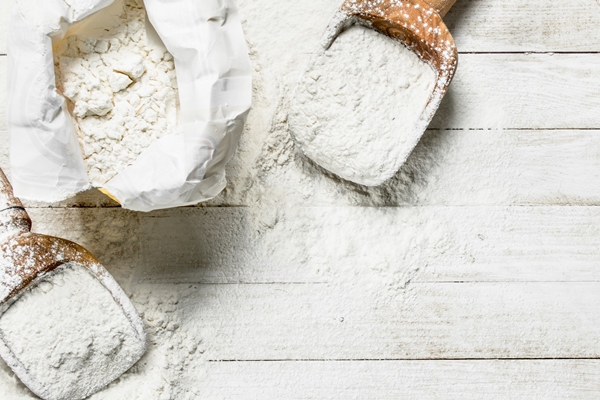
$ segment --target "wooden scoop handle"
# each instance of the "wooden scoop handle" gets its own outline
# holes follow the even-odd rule
[[[414,52],[423,60],[429,63],[438,74],[437,86],[441,90],[440,94],[444,94],[456,70],[458,53],[452,37],[441,17],[430,5],[423,0],[345,0],[330,24],[324,36],[323,46],[326,50],[339,34],[353,23],[363,24],[399,41]],[[439,6],[447,9],[453,4],[455,0],[432,0]]]
[[[430,6],[442,17],[447,13],[457,0],[424,0],[424,2],[428,4]]]
[[[29,231],[31,227],[31,221],[20,200],[14,196],[12,187],[10,183],[0,167],[0,213],[2,216],[0,219],[0,235],[9,234],[15,234]]]
[[[15,207],[24,208],[21,202],[18,198],[14,196],[12,187],[10,183],[1,168],[0,171],[0,211]]]

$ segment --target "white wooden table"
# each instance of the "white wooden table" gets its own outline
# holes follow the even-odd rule
[[[405,168],[385,189],[399,194],[384,202],[365,194],[365,207],[349,207],[344,186],[336,196],[320,191],[298,203],[298,189],[256,165],[271,152],[294,152],[290,143],[253,149],[243,142],[230,168],[231,188],[207,207],[186,208],[144,214],[125,211],[94,191],[56,205],[28,203],[36,231],[62,236],[80,243],[96,254],[130,295],[147,322],[151,350],[139,365],[97,398],[136,399],[600,399],[600,103],[600,1],[494,0],[459,0],[446,19],[460,52],[459,70],[440,111]],[[7,57],[4,36],[10,0],[0,0],[0,109],[4,107]],[[16,399],[32,399],[2,362],[0,366],[0,388]],[[0,118],[0,165],[8,170],[8,148],[4,114]],[[263,121],[265,142],[285,126],[275,113],[270,121]],[[239,0],[242,15],[247,11],[246,30],[252,43],[252,0]],[[272,5],[288,12],[301,12],[298,1],[279,0]],[[278,198],[277,204],[264,204],[247,190]],[[330,14],[326,12],[307,21],[324,27]],[[292,252],[277,244],[293,242]],[[326,0],[328,11],[338,2]],[[318,240],[305,232],[318,232]]]

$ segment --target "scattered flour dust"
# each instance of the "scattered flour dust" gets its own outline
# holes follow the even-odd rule
[[[174,131],[177,120],[177,87],[173,57],[163,48],[149,43],[144,9],[142,0],[127,0],[123,3],[117,2],[116,6],[119,13],[111,16],[113,23],[100,38],[81,35],[70,35],[55,51],[55,66],[57,73],[57,85],[71,104],[71,108],[91,183],[96,186],[101,186],[134,161],[142,151],[159,138]],[[99,11],[98,14],[114,12],[115,6]]]
[[[371,186],[380,184],[394,174],[416,144],[415,137],[420,137],[420,133],[413,132],[435,86],[436,75],[433,69],[413,52],[397,41],[366,27],[355,25],[337,37],[329,49],[316,55],[305,74],[296,92],[289,119],[290,130],[305,154],[318,164],[343,178],[357,183]]]
[[[78,399],[85,394],[109,383],[123,372],[123,365],[131,365],[139,351],[140,343],[132,326],[120,306],[104,286],[84,267],[78,264],[70,263],[60,267],[18,298],[0,318],[0,334],[14,354],[35,379],[49,391],[44,395],[50,398]],[[103,382],[98,382],[98,376],[110,378]]]
[[[412,153],[410,159],[392,179],[377,187],[366,187],[344,180],[317,167],[298,151],[288,129],[288,116],[295,88],[303,75],[311,53],[318,47],[327,24],[340,4],[340,0],[307,0],[295,2],[273,2],[269,0],[237,0],[255,71],[253,105],[238,151],[228,166],[229,183],[226,191],[205,205],[244,205],[232,208],[248,214],[242,225],[248,229],[248,235],[241,228],[239,215],[221,221],[223,228],[217,232],[241,232],[237,240],[228,241],[228,246],[219,238],[214,246],[196,253],[192,251],[181,253],[181,258],[190,257],[194,268],[171,268],[173,259],[164,265],[164,281],[154,280],[147,261],[138,259],[143,236],[140,232],[138,214],[119,209],[104,210],[111,218],[100,218],[98,212],[80,211],[75,222],[54,214],[45,226],[54,228],[53,235],[67,237],[98,245],[94,251],[124,287],[144,321],[148,336],[148,351],[137,364],[105,389],[93,395],[91,400],[186,400],[224,398],[223,387],[216,384],[224,377],[211,369],[216,363],[206,362],[209,357],[215,358],[232,333],[230,322],[257,314],[243,315],[243,307],[233,307],[227,315],[225,306],[245,300],[236,285],[198,285],[185,283],[190,271],[205,271],[197,265],[198,260],[216,268],[215,276],[236,280],[242,271],[253,281],[263,279],[265,270],[257,267],[256,254],[262,254],[268,262],[282,258],[289,269],[282,269],[281,281],[302,269],[332,283],[328,295],[368,292],[383,303],[427,267],[427,258],[447,245],[434,211],[420,210],[423,214],[414,225],[411,208],[400,208],[403,214],[398,216],[395,208],[344,207],[349,206],[395,206],[405,204],[418,194],[419,186],[428,184],[427,170],[434,167],[440,155],[434,141]],[[0,399],[27,400],[35,398],[14,376],[0,359]],[[207,236],[204,227],[218,225],[211,222],[179,232],[185,240]],[[228,256],[236,268],[227,271],[223,265]],[[370,79],[375,71],[369,67],[361,77]],[[78,222],[82,233],[68,233]],[[182,239],[177,236],[170,241],[181,247]],[[194,212],[191,208],[165,213]],[[340,212],[330,212],[329,206],[340,207]],[[335,64],[348,58],[329,58]],[[347,307],[344,298],[340,298],[340,308]],[[195,281],[207,282],[206,275]],[[312,206],[326,206],[320,211]],[[379,34],[375,40],[387,39]],[[138,278],[131,270],[139,271]]]

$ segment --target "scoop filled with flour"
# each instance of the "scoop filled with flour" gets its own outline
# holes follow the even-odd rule
[[[167,51],[150,24],[146,20],[145,11],[142,0],[119,0],[70,28],[66,36],[54,49],[57,86],[68,100],[90,181],[95,186],[102,186],[119,172],[136,160],[141,152],[158,139],[173,132],[177,123],[177,84],[173,57]]]
[[[112,277],[93,255],[79,245],[64,239],[31,232],[31,221],[20,200],[14,196],[11,185],[0,168],[0,355],[25,385],[44,400],[78,400],[88,396],[110,383],[130,368],[145,353],[146,345],[143,323],[130,300]]]
[[[323,46],[324,50],[316,53],[297,88],[289,116],[289,129],[303,153],[318,164],[343,178],[363,185],[376,186],[391,178],[407,159],[426,129],[446,92],[457,66],[457,51],[452,38],[441,18],[456,0],[345,0],[332,19],[324,35]]]
[[[407,141],[412,140],[415,134],[411,134],[433,91],[437,77],[433,69],[413,52],[398,42],[371,29],[360,26],[353,26],[341,34],[325,52],[318,53],[310,63],[297,90],[289,119],[289,128],[304,153],[318,164],[343,178],[365,185],[375,185],[392,176],[397,171],[397,160],[406,157]]]
[[[136,362],[141,350],[138,335],[121,308],[106,288],[84,267],[75,263],[68,263],[61,266],[39,280],[35,285],[20,296],[0,317],[0,335],[16,359],[28,368],[29,379],[35,379],[43,390],[37,393],[46,399],[81,399],[100,389],[123,373],[123,365],[129,366]]]

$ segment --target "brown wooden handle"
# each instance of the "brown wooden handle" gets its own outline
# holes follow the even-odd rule
[[[323,47],[328,48],[337,35],[353,23],[357,22],[372,28],[400,42],[413,51],[423,60],[429,63],[438,74],[437,86],[444,94],[452,78],[456,69],[458,54],[454,41],[440,15],[427,3],[422,0],[380,0],[376,1],[366,0],[345,0],[326,32]],[[444,3],[449,7],[453,1],[436,0],[439,4]]]
[[[10,183],[0,167],[0,211],[10,208],[18,207],[23,208],[23,206],[21,202],[18,198],[14,196],[12,187]]]
[[[2,218],[0,218],[0,235],[15,234],[27,232],[31,229],[31,221],[20,200],[14,196],[13,190],[11,185],[1,168],[0,169],[0,213],[2,214]]]
[[[436,10],[440,17],[444,17],[445,15],[450,9],[454,4],[457,0],[424,0],[424,2],[428,4],[430,6],[435,10]]]

